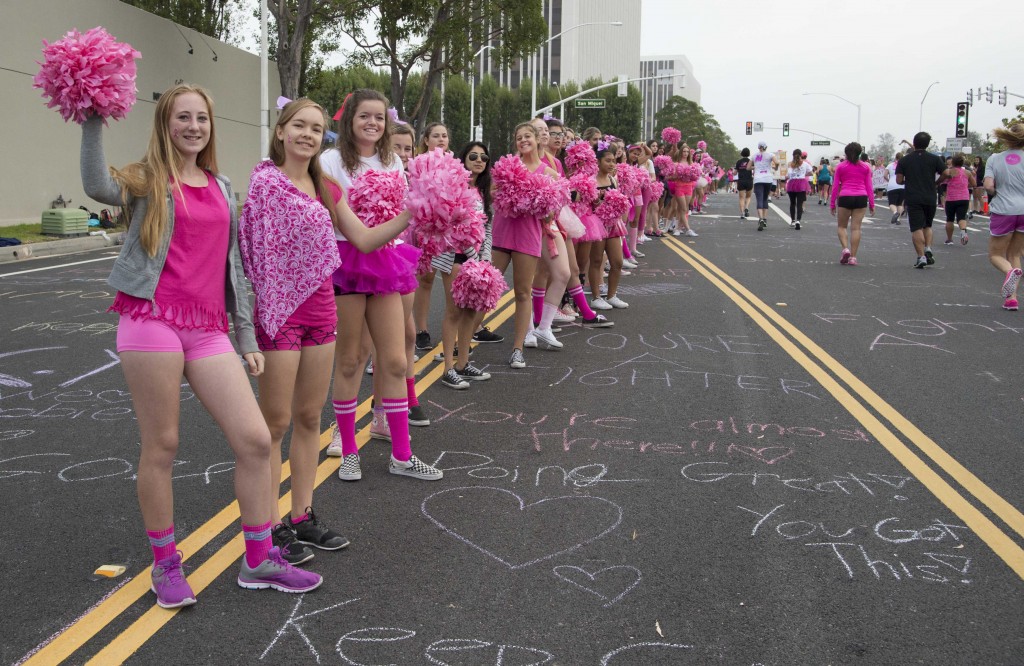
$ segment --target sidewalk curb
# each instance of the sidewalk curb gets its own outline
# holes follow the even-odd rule
[[[106,234],[11,246],[0,248],[0,264],[11,263],[34,258],[56,256],[121,245],[123,241],[125,231],[111,234]]]

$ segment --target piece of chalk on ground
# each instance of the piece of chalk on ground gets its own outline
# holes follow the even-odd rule
[[[779,302],[781,303],[776,303],[776,306],[785,307],[787,306],[787,303],[785,303]]]
[[[94,575],[104,576],[110,578],[116,577],[122,574],[126,571],[126,567],[121,565],[102,565],[94,571]]]

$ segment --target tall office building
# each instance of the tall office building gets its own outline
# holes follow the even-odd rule
[[[655,116],[664,106],[667,100],[676,95],[700,104],[701,94],[701,86],[694,76],[692,65],[684,55],[672,55],[668,56],[643,56],[640,62],[640,77],[654,76],[665,77],[651,80],[641,81],[637,84],[642,92],[643,105],[642,136],[648,139],[655,138],[652,134],[655,128]]]
[[[641,0],[541,0],[550,41],[542,45],[535,56],[518,60],[499,70],[487,50],[482,54],[483,62],[478,64],[476,71],[487,71],[502,85],[515,87],[534,70],[539,73],[538,81],[553,84],[561,84],[571,81],[581,84],[590,77],[600,77],[608,83],[623,75],[633,79],[639,76],[640,56]],[[622,22],[621,26],[608,25],[614,22]]]

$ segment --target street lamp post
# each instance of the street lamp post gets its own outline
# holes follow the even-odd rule
[[[531,112],[530,117],[533,118],[537,112],[537,76],[539,60],[539,51],[537,57],[533,57],[530,65],[531,75]],[[620,21],[615,21],[611,22],[587,22],[576,25],[566,29],[547,39],[543,44],[548,44],[566,33],[581,27],[596,25],[602,25],[620,27],[624,24]]]
[[[476,140],[474,119],[475,97],[475,75],[471,75],[471,93],[470,116],[470,131],[471,133],[470,140]],[[476,52],[473,57],[473,62],[475,65],[476,58],[480,56],[484,51],[495,48],[490,45],[485,45]],[[481,65],[481,77],[483,76]]]
[[[860,144],[861,128],[861,105],[851,101],[837,94],[824,92],[812,92],[808,93],[803,93],[804,96],[811,95],[826,95],[838,98],[856,107],[857,109],[857,126],[856,141]]]
[[[935,81],[929,85],[922,99],[920,104],[919,119],[919,132],[922,131],[923,125],[923,105],[930,91],[933,86],[940,83],[939,81]]]

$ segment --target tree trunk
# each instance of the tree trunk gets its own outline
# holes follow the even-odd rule
[[[293,14],[287,7],[287,0],[268,0],[268,6],[277,23],[278,41],[276,54],[282,96],[292,99],[298,97],[302,67],[302,53],[305,34],[309,27],[313,12],[313,0],[298,0],[296,10]]]

